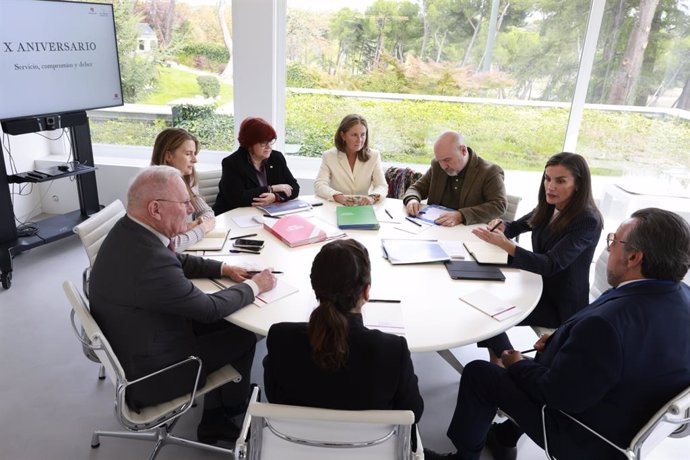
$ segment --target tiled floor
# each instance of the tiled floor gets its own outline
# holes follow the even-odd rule
[[[147,458],[150,443],[104,438],[99,449],[90,449],[90,436],[93,429],[120,429],[112,413],[113,387],[107,382],[97,380],[97,366],[84,358],[69,323],[69,306],[62,292],[62,280],[70,280],[80,286],[82,269],[89,263],[76,236],[20,254],[14,261],[13,287],[0,293],[0,460],[27,460],[48,459],[63,460],[96,459],[100,460]],[[439,451],[447,451],[452,448],[444,433],[453,410],[460,377],[436,353],[420,353],[413,356],[426,406],[420,427],[424,444]],[[652,459],[677,460],[690,458],[690,437],[679,440],[667,440],[653,455]],[[221,459],[221,455],[178,447],[164,447],[159,459]],[[176,429],[178,434],[193,438],[200,414],[198,407],[181,420]],[[519,446],[519,460],[544,459],[544,453],[523,436]],[[472,346],[453,350],[462,362],[484,357],[484,352]],[[528,346],[535,340],[530,330],[510,332],[516,346]],[[260,360],[266,351],[261,341],[258,348],[252,381],[262,382]],[[482,460],[490,459],[490,454],[484,454]]]

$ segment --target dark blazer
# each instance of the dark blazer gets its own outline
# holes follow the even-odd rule
[[[507,202],[504,180],[504,172],[500,167],[481,158],[468,147],[470,158],[465,168],[465,177],[460,196],[460,201],[455,205],[451,207],[460,211],[463,216],[465,224],[485,223],[504,214],[506,210]],[[434,158],[428,171],[417,181],[407,189],[403,198],[405,204],[413,198],[419,201],[426,199],[429,204],[440,204],[449,176],[441,167],[439,163]]]
[[[521,324],[556,328],[572,315],[589,304],[589,272],[594,252],[602,232],[602,223],[598,212],[586,211],[577,216],[564,233],[558,234],[553,232],[547,223],[533,229],[528,225],[532,212],[515,221],[506,225],[505,236],[511,238],[528,231],[532,232],[532,252],[518,246],[514,257],[509,257],[509,265],[514,268],[518,268],[542,275],[543,281],[543,291],[536,307],[532,312]]]
[[[249,151],[241,146],[237,151],[222,160],[222,175],[219,184],[219,191],[213,210],[216,215],[238,207],[244,207],[251,206],[253,199],[264,193],[268,193],[268,187],[259,185],[255,171],[249,159]],[[283,201],[296,198],[299,194],[300,186],[288,168],[285,158],[281,152],[273,150],[265,163],[267,181],[268,185],[287,184],[294,188],[290,197],[281,192],[277,193]]]
[[[264,385],[266,394],[271,403],[276,403],[349,410],[388,409],[413,410],[417,422],[423,413],[423,404],[406,340],[401,337],[365,328],[361,315],[351,315],[349,319],[349,357],[346,368],[332,372],[322,371],[311,359],[311,348],[306,331],[307,323],[277,323],[270,328],[266,341],[268,353],[264,361]]]
[[[199,355],[195,340],[194,323],[213,323],[252,302],[254,298],[251,287],[243,283],[213,294],[205,294],[193,285],[189,278],[220,278],[221,263],[185,254],[175,254],[166,247],[157,236],[125,215],[114,226],[103,242],[92,270],[89,284],[91,312],[117,355],[128,379],[132,380],[182,360],[191,355]],[[141,383],[128,390],[128,400],[136,407],[167,400],[190,391],[195,369],[183,367],[147,384]],[[202,385],[206,377],[202,373]]]
[[[543,353],[536,360],[526,359],[507,367],[511,378],[532,400],[569,413],[621,446],[627,445],[633,436],[660,407],[690,384],[690,288],[682,283],[649,280],[630,284],[603,294],[589,306],[566,321],[551,337]],[[559,460],[620,458],[620,454],[561,416],[549,411],[548,428],[549,442]]]

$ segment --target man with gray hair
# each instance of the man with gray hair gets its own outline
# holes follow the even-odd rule
[[[429,170],[407,190],[403,198],[409,216],[419,216],[421,200],[428,199],[428,204],[437,204],[454,210],[444,213],[436,220],[437,225],[454,226],[460,224],[486,223],[495,218],[501,217],[506,211],[506,196],[503,170],[498,166],[482,159],[467,146],[463,137],[458,132],[448,131],[440,135],[434,145],[434,159]]]
[[[227,322],[224,318],[253,301],[257,294],[273,289],[276,282],[270,270],[264,270],[250,279],[246,270],[219,262],[185,254],[176,254],[169,245],[174,236],[186,230],[186,217],[193,211],[186,187],[179,171],[171,166],[154,166],[143,169],[134,179],[128,191],[127,214],[116,223],[103,242],[92,270],[89,289],[92,314],[110,342],[121,363],[128,379],[133,380],[181,361],[192,355],[198,356],[204,361],[199,386],[205,383],[206,375],[229,363],[242,374],[242,382],[227,384],[205,395],[203,416],[197,432],[199,442],[233,441],[239,430],[230,418],[243,413],[250,390],[250,374],[256,340],[255,334]],[[195,362],[162,373],[127,389],[126,401],[136,410],[191,392],[197,369]],[[226,277],[240,283],[213,294],[206,294],[192,285],[191,278],[217,278]]]
[[[466,366],[462,376],[457,405],[447,433],[459,452],[443,455],[428,451],[427,460],[446,459],[477,460],[485,443],[496,460],[513,460],[517,457],[516,442],[524,432],[542,448],[546,431],[550,453],[560,460],[615,459],[622,457],[619,452],[563,414],[568,413],[618,446],[628,446],[633,437],[660,407],[690,385],[690,288],[681,281],[690,267],[690,227],[681,217],[671,212],[649,207],[635,212],[607,237],[608,262],[607,275],[609,283],[614,287],[561,325],[552,336],[542,336],[534,346],[539,353],[535,359],[526,359],[516,350],[505,351],[502,356],[503,368],[484,361],[474,361]],[[498,407],[512,419],[501,424],[491,425]]]

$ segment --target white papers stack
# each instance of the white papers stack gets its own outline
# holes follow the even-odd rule
[[[483,241],[471,241],[463,243],[469,253],[479,264],[483,264],[506,265],[508,261],[508,255],[504,250],[497,246]]]
[[[260,307],[266,305],[283,298],[296,292],[298,292],[298,288],[289,284],[281,279],[277,279],[276,286],[272,290],[259,294],[256,298],[254,304]]]
[[[438,262],[450,260],[448,254],[444,251],[436,240],[400,239],[382,239],[382,245],[385,256],[391,264],[409,264]]]
[[[507,301],[496,296],[487,290],[480,289],[463,295],[459,298],[464,302],[481,311],[491,317],[499,321],[504,320],[520,313],[521,309],[512,304]]]
[[[449,255],[451,259],[456,260],[461,260],[468,259],[469,255],[467,251],[462,242],[458,241],[446,240],[439,240],[438,242],[442,249]]]
[[[364,324],[367,328],[380,330],[383,332],[399,335],[405,335],[405,328],[401,303],[367,303],[363,309],[363,316]]]

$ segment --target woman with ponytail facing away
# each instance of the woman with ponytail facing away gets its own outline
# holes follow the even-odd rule
[[[264,361],[264,386],[268,401],[275,403],[346,410],[391,409],[413,411],[418,422],[423,412],[423,402],[405,338],[365,328],[360,311],[368,300],[371,283],[370,262],[366,248],[356,241],[350,239],[334,241],[324,245],[313,261],[311,272],[311,283],[319,304],[313,311],[307,323],[277,323],[270,328],[267,338],[268,353]]]

